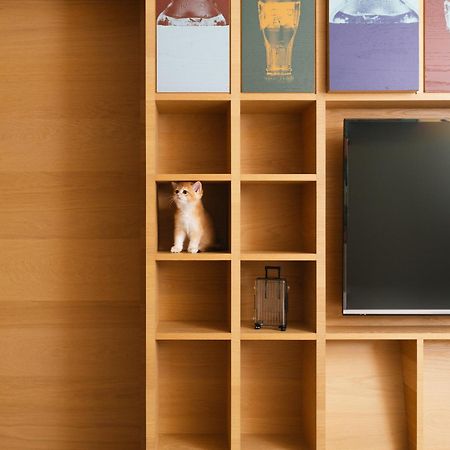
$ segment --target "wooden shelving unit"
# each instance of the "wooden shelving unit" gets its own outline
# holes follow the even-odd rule
[[[342,123],[344,118],[450,118],[450,94],[404,93],[326,93],[326,2],[316,2],[316,94],[260,94],[240,93],[240,1],[231,1],[231,92],[227,94],[155,94],[155,27],[154,0],[146,1],[147,247],[147,450],[397,450],[401,449],[442,450],[450,448],[450,434],[447,429],[449,411],[441,406],[450,403],[450,317],[343,317],[341,313],[342,271]],[[172,211],[166,206],[169,180],[202,180],[210,199],[205,199],[220,217],[219,229],[224,243],[223,252],[170,255]],[[290,324],[286,333],[252,329],[253,283],[268,262],[280,265],[291,286]],[[423,49],[419,58],[423,67]]]

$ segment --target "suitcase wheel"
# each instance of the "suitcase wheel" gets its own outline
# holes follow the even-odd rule
[[[255,329],[261,329],[261,324],[257,323],[255,323]]]
[[[279,327],[280,331],[286,331],[286,326],[280,325]]]

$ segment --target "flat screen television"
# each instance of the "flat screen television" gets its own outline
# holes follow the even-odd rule
[[[450,123],[446,121],[398,120],[358,120],[344,121],[344,210],[343,313],[348,315],[385,314],[450,314]]]

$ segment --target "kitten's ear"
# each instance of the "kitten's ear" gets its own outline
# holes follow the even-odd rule
[[[175,190],[177,188],[178,184],[175,182],[171,182],[172,188]]]
[[[202,185],[200,181],[198,181],[192,184],[192,185],[194,192],[198,193],[202,192]]]

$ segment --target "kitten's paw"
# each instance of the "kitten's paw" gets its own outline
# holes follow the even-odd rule
[[[171,252],[174,253],[180,253],[182,251],[182,247],[181,246],[177,246],[175,245],[171,247]]]
[[[198,247],[193,247],[189,246],[188,248],[188,252],[193,253],[198,253],[199,250]]]

